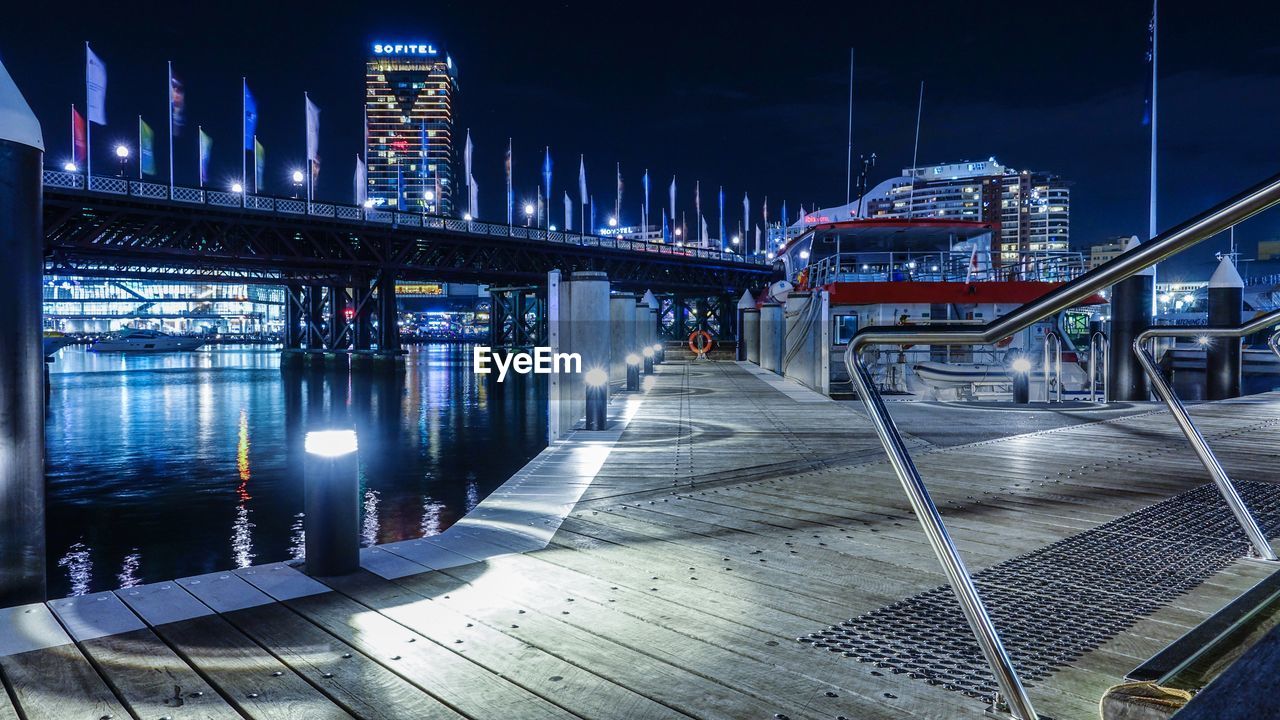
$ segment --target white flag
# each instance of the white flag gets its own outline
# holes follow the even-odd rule
[[[105,103],[107,80],[107,73],[105,65],[92,51],[86,42],[86,94],[87,120],[92,123],[103,125],[107,124],[105,109]]]
[[[674,225],[676,220],[676,179],[674,175],[669,188],[669,198],[670,216],[672,224]]]
[[[707,222],[705,216],[700,216],[701,221],[700,228],[701,231],[700,244],[705,245],[709,239],[709,234]]]
[[[573,227],[572,220],[572,202],[570,197],[566,191],[564,194],[565,222],[565,231],[572,231]]]
[[[476,197],[475,187],[476,179],[471,176],[471,128],[467,128],[467,142],[466,149],[462,151],[462,162],[467,174],[467,212],[472,218],[476,217]]]
[[[312,162],[319,163],[318,146],[319,118],[320,110],[308,97],[304,92],[306,116],[306,143],[307,159]]]
[[[587,183],[586,178],[584,157],[580,154],[580,164],[579,183],[580,201],[584,206],[588,203]]]
[[[357,155],[354,180],[354,196],[357,205],[363,206],[367,200],[367,168],[362,158]]]
[[[474,178],[469,175],[468,186],[469,190],[468,205],[468,212],[472,215],[473,219],[478,217],[478,186]]]
[[[743,224],[744,230],[749,230],[750,224],[750,207],[749,194],[744,192],[743,209],[744,207]]]
[[[758,224],[755,227],[755,236],[753,248],[754,252],[758,253],[760,252],[761,230]]]

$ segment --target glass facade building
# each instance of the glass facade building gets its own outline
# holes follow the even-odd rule
[[[366,67],[365,121],[368,198],[374,206],[408,212],[450,215],[454,213],[454,104],[458,87],[456,68],[448,55],[429,43],[407,44],[374,43]]]
[[[157,281],[90,279],[46,277],[43,296],[45,329],[71,333],[101,333],[114,331],[125,327],[155,329],[175,334],[262,334],[279,332],[283,325],[285,295],[282,287],[261,285],[208,283],[174,283]]]

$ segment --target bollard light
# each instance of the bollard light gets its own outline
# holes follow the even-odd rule
[[[654,372],[654,357],[655,353],[652,347],[647,347],[643,349],[643,366],[645,375],[652,375]]]
[[[1011,364],[1014,375],[1012,380],[1013,402],[1019,404],[1029,404],[1030,397],[1029,380],[1032,364],[1029,359],[1020,356],[1014,359]]]
[[[1012,368],[1015,372],[1025,374],[1030,372],[1032,367],[1031,363],[1026,357],[1019,357],[1012,362]]]
[[[78,172],[78,166],[73,162],[66,162],[63,167],[64,171],[72,173]]]
[[[639,355],[632,353],[626,356],[626,389],[629,391],[638,391],[640,382],[640,366],[641,360]]]
[[[326,430],[308,432],[304,439],[305,454],[303,471],[304,491],[305,564],[307,573],[316,576],[333,576],[353,573],[359,568],[360,522],[359,483],[357,457],[357,438],[354,430]]]
[[[655,355],[655,361],[660,364],[665,362],[665,347],[660,343],[654,343],[653,348]]]
[[[231,185],[231,193],[243,193],[243,187],[240,182],[236,182]]]
[[[607,420],[608,374],[600,368],[595,368],[584,374],[584,382],[586,386],[586,414],[585,429],[591,431],[606,430]]]

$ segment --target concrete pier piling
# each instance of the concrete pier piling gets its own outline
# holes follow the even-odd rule
[[[612,294],[609,299],[610,331],[610,356],[609,373],[611,381],[620,381],[626,378],[628,368],[626,358],[630,355],[637,353],[641,341],[637,335],[643,331],[643,326],[637,321],[636,298],[631,293]]]
[[[760,308],[759,315],[759,339],[760,367],[771,372],[781,373],[785,340],[785,319],[782,305],[775,303],[767,303]]]
[[[1206,347],[1206,399],[1211,400],[1221,400],[1241,396],[1242,341],[1237,338],[1213,338]],[[1244,283],[1231,258],[1225,255],[1208,283],[1208,325],[1227,326],[1238,325],[1242,320]]]
[[[44,382],[44,355],[42,345],[42,274],[43,270],[42,189],[43,140],[40,125],[6,69],[0,64],[0,251],[4,258],[0,291],[0,379],[0,607],[45,600],[45,573]]]
[[[1131,346],[1138,334],[1149,327],[1153,311],[1154,269],[1149,269],[1113,285],[1111,292],[1111,317],[1110,350],[1107,354],[1110,396],[1107,401],[1145,401],[1150,399],[1150,390],[1148,380]],[[1132,237],[1126,247],[1126,253],[1140,245],[1136,237]]]

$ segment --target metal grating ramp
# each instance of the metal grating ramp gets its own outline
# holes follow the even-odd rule
[[[1017,671],[1027,685],[1041,680],[1112,638],[1249,552],[1248,542],[1215,487],[1208,484],[976,573],[973,578]],[[942,586],[802,637],[798,641],[881,668],[992,703],[998,690],[950,587]],[[1280,486],[1257,482],[1234,483],[1268,537],[1280,536]]]

